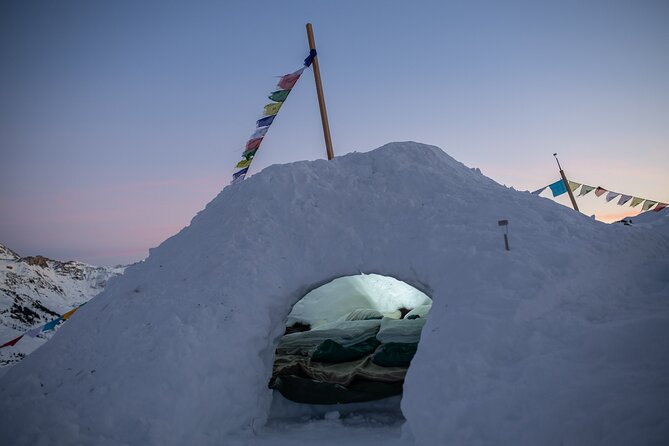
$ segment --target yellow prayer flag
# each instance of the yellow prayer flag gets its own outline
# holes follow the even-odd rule
[[[78,307],[69,311],[61,316],[62,320],[66,320],[70,318],[72,315],[73,314],[77,311],[79,307]]]
[[[241,161],[234,167],[237,168],[244,168],[249,167],[250,163],[251,163],[251,159],[246,159]]]
[[[573,192],[581,186],[581,183],[577,183],[572,181],[568,181],[569,187],[572,192]]]
[[[281,103],[273,103],[267,104],[264,108],[264,112],[262,113],[266,116],[269,116],[276,115],[283,104],[283,102],[279,102]]]

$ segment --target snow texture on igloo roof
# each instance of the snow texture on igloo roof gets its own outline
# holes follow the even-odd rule
[[[365,272],[391,276],[417,287],[433,299],[432,309],[405,383],[402,410],[407,420],[405,428],[421,444],[649,444],[669,437],[666,377],[669,370],[669,309],[669,241],[657,232],[632,226],[601,224],[551,201],[502,186],[458,162],[434,146],[409,142],[389,144],[367,153],[354,153],[334,159],[272,166],[241,183],[226,187],[187,227],[152,250],[146,261],[132,266],[65,324],[50,342],[10,370],[0,381],[0,441],[4,444],[225,444],[230,435],[248,435],[265,422],[273,393],[267,388],[277,343],[292,305],[310,290],[337,277]],[[508,218],[511,251],[505,252],[499,220]]]

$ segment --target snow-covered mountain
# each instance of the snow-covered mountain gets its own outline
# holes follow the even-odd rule
[[[389,144],[376,150],[325,160],[272,166],[238,184],[226,187],[187,227],[152,250],[147,260],[130,267],[61,327],[51,341],[0,377],[0,444],[153,445],[363,445],[595,445],[666,444],[669,433],[668,403],[669,383],[669,239],[658,230],[669,223],[664,210],[653,224],[604,224],[544,198],[504,187],[457,161],[436,147],[409,142]],[[371,435],[355,438],[345,432],[358,419],[331,413],[303,429],[299,439],[291,426],[271,431],[272,423],[289,412],[272,410],[280,399],[268,388],[278,343],[286,330],[286,320],[292,308],[306,293],[332,279],[362,272],[390,276],[420,288],[434,301],[403,385],[400,407],[405,420],[401,435],[377,434],[371,422],[360,428]],[[505,250],[501,220],[508,220],[509,251]],[[318,430],[318,421],[330,423],[327,431]]]
[[[75,261],[59,261],[40,256],[23,257],[0,243],[0,344],[10,340],[32,328],[42,325],[89,300],[104,288],[109,278],[122,274],[125,267],[98,267]],[[0,366],[11,364],[20,360],[46,341],[53,333],[44,333],[35,338],[26,337],[14,346],[0,349]]]

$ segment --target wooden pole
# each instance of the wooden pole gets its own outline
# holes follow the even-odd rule
[[[329,125],[328,120],[327,113],[323,91],[319,67],[318,56],[315,56],[312,63],[317,92],[324,136],[328,160],[332,160],[334,156]],[[312,25],[311,23],[307,23],[306,26],[310,50],[316,50]]]
[[[568,180],[561,166],[557,157],[557,153],[553,153],[554,156],[558,165],[560,174],[572,204],[573,208],[578,212],[580,212],[574,196],[569,184]]]
[[[561,168],[560,172],[563,182],[566,188],[574,210],[579,211],[579,209],[572,191],[569,185],[569,183],[565,174],[563,170]]]

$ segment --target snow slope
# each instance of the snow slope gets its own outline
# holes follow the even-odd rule
[[[0,243],[0,344],[15,338],[30,329],[44,324],[89,300],[103,289],[110,278],[122,274],[124,267],[98,267],[75,261],[58,261],[39,256],[23,257]],[[14,346],[0,349],[0,366],[10,365],[20,360],[45,342],[51,337],[52,332],[46,332],[35,338],[24,337]]]
[[[263,444],[273,394],[267,387],[275,348],[292,305],[309,291],[337,277],[362,272],[389,275],[413,285],[434,299],[432,309],[406,380],[401,408],[406,420],[399,442],[423,444],[605,445],[662,444],[669,436],[669,343],[669,239],[650,228],[599,223],[551,201],[502,186],[458,162],[436,147],[409,142],[393,143],[368,153],[354,153],[328,161],[301,162],[271,167],[241,183],[225,188],[186,228],[151,251],[149,259],[130,268],[87,305],[45,345],[9,371],[0,381],[0,443],[7,444]],[[505,251],[498,219],[508,219],[511,251]],[[334,428],[328,426],[322,444],[332,444]],[[348,444],[364,444],[366,435],[356,440],[350,434]]]

